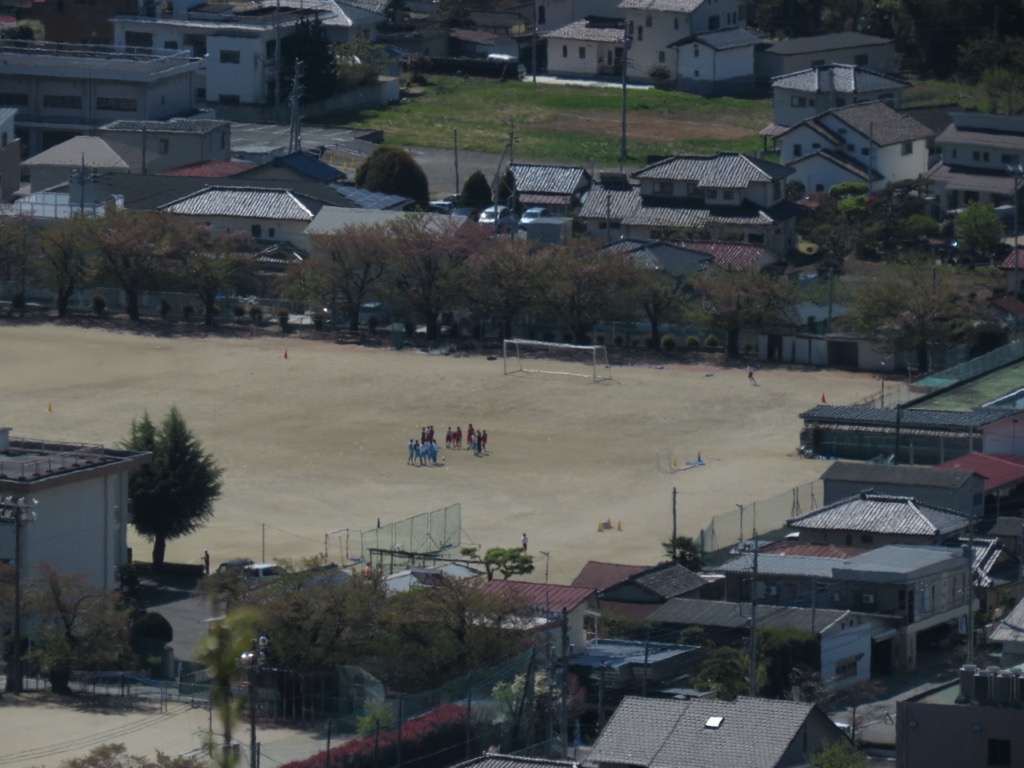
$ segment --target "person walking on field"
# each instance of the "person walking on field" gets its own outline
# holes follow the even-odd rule
[[[748,364],[747,369],[747,378],[754,386],[758,386],[757,385],[754,375],[754,368],[752,364]]]
[[[414,465],[414,461],[416,452],[416,443],[414,439],[410,439],[408,446],[408,456],[407,465]]]
[[[483,430],[480,434],[478,438],[480,446],[480,450],[485,453],[487,450],[487,431]]]
[[[528,549],[528,537],[525,531],[522,535],[521,542],[523,551],[526,552]]]
[[[461,425],[458,425],[454,434],[454,448],[460,450],[461,450],[463,433],[462,432]]]

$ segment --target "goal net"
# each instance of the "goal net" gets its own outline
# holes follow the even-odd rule
[[[520,372],[577,376],[590,378],[595,382],[610,379],[607,351],[605,345],[581,345],[520,339],[506,339],[503,343],[504,374]]]

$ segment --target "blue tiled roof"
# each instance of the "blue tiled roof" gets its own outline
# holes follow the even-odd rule
[[[315,181],[326,182],[332,181],[345,176],[343,172],[304,152],[296,152],[276,159],[277,163],[305,176]]]

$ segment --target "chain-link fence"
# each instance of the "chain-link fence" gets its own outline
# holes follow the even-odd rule
[[[362,532],[355,546],[358,551],[351,550],[346,554],[388,573],[408,567],[411,561],[404,557],[385,556],[384,551],[414,553],[418,555],[436,555],[461,545],[461,504],[457,503]]]

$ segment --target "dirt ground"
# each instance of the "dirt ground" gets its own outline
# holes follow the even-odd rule
[[[0,346],[4,362],[2,423],[16,436],[117,445],[144,411],[157,420],[176,404],[197,436],[224,469],[224,491],[211,522],[198,533],[168,544],[167,560],[197,563],[207,549],[213,563],[243,555],[268,560],[323,554],[326,533],[341,529],[364,530],[454,503],[462,504],[463,544],[516,546],[527,531],[531,553],[550,552],[550,581],[569,584],[588,559],[641,564],[658,562],[671,529],[672,487],[678,487],[678,532],[693,536],[715,514],[774,495],[819,476],[827,464],[796,457],[800,412],[819,402],[823,392],[832,403],[845,403],[872,393],[878,382],[869,375],[776,368],[757,370],[757,387],[748,383],[744,369],[710,365],[620,366],[610,349],[612,381],[596,384],[585,378],[531,374],[503,375],[501,359],[374,349],[287,337],[162,337],[42,324],[0,326]],[[442,467],[407,467],[407,441],[431,423],[442,436],[447,427],[472,424],[489,432],[488,454],[443,450]],[[672,474],[658,473],[657,450],[672,445],[681,463],[701,456],[706,466]],[[132,536],[136,559],[149,560],[149,544]],[[342,539],[329,537],[330,559],[339,560]],[[610,518],[614,530],[598,532],[599,522]]]

